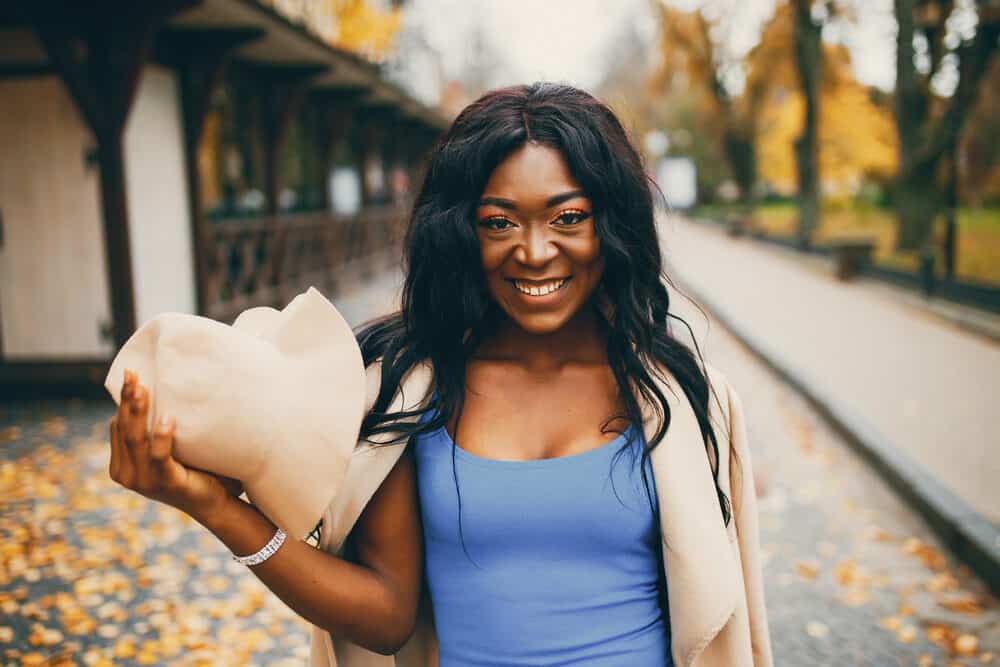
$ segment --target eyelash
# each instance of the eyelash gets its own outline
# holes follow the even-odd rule
[[[570,215],[576,216],[576,221],[561,225],[569,227],[580,223],[590,217],[591,213],[580,209],[569,209],[562,212],[551,221],[554,221]],[[493,223],[499,221],[510,222],[509,219],[503,216],[490,216],[479,221],[479,225],[491,229],[499,231],[503,231],[503,229],[494,226]]]

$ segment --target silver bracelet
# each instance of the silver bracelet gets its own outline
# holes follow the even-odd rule
[[[233,560],[245,565],[255,565],[265,561],[269,558],[278,550],[285,540],[286,536],[285,532],[279,527],[276,532],[269,542],[258,552],[247,556],[238,556],[233,553]]]

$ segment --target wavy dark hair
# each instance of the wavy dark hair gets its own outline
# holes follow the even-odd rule
[[[363,325],[356,334],[366,366],[381,358],[381,387],[373,408],[364,419],[361,436],[396,432],[393,443],[442,428],[455,414],[460,419],[464,401],[466,361],[505,315],[487,292],[474,220],[475,206],[492,172],[511,153],[530,141],[557,149],[565,159],[570,172],[592,202],[595,226],[606,266],[591,305],[600,309],[607,334],[607,357],[625,406],[628,423],[642,425],[640,399],[649,402],[660,417],[659,428],[642,453],[642,475],[651,504],[645,463],[650,451],[659,444],[668,428],[671,408],[653,378],[659,363],[671,371],[693,407],[709,454],[724,523],[731,521],[730,502],[719,485],[719,447],[709,421],[710,385],[696,341],[693,350],[672,335],[668,319],[684,320],[670,312],[670,298],[663,281],[673,284],[664,272],[654,216],[654,186],[624,128],[608,106],[583,90],[562,84],[538,83],[491,90],[466,107],[434,145],[427,161],[424,179],[411,213],[405,239],[405,280],[400,311]],[[405,373],[425,359],[433,366],[434,401],[408,412],[386,412]],[[432,407],[437,413],[429,420],[397,423],[396,419],[420,415]],[[619,453],[631,450],[632,435]]]

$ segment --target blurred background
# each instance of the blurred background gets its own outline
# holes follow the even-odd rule
[[[401,235],[429,148],[461,109],[491,87],[545,80],[571,82],[605,100],[623,120],[665,202],[657,217],[671,292],[672,328],[728,376],[744,400],[754,458],[766,591],[776,661],[788,665],[1000,665],[1000,437],[1000,118],[993,106],[1000,97],[1000,3],[993,0],[215,0],[6,1],[0,16],[0,665],[300,665],[308,662],[308,627],[199,525],[116,485],[108,477],[107,421],[114,407],[102,386],[110,360],[135,329],[164,310],[199,314],[227,323],[248,306],[281,306],[313,284],[355,325],[397,306]]]

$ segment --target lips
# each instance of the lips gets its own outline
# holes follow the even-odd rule
[[[518,292],[527,297],[534,299],[545,297],[560,291],[569,283],[572,276],[542,280],[506,279]]]

